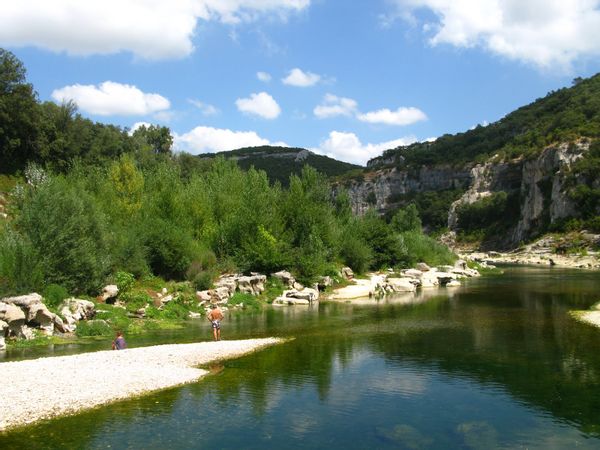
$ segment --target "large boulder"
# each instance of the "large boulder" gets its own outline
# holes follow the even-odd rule
[[[354,274],[353,270],[349,267],[343,267],[340,272],[341,275],[344,279],[351,280],[354,278]]]
[[[430,268],[426,263],[422,262],[416,264],[416,269],[422,272],[426,272],[430,270]]]
[[[394,292],[413,292],[417,289],[413,279],[409,278],[387,278],[387,284],[392,288]]]
[[[55,332],[57,331],[60,333],[71,333],[75,331],[76,327],[76,325],[70,325],[64,322],[62,318],[58,315],[57,316],[55,313],[53,323],[54,321],[54,328]]]
[[[324,276],[319,278],[318,285],[318,289],[323,290],[324,290],[328,287],[333,285],[333,281],[331,277],[329,276]]]
[[[12,304],[22,308],[28,309],[29,307],[33,305],[42,303],[42,296],[36,293],[32,293],[26,295],[11,297],[6,297],[1,300],[3,303]]]
[[[73,298],[69,298],[64,301],[61,305],[59,309],[60,313],[63,317],[71,316],[75,321],[85,320],[89,320],[95,317],[96,312],[94,303],[90,301],[86,300]]]
[[[237,280],[238,287],[240,292],[253,295],[258,295],[265,291],[264,284],[266,280],[266,275],[254,275],[252,276],[247,276],[239,277]]]
[[[210,290],[206,290],[202,291],[197,291],[196,294],[197,299],[202,303],[205,302],[210,302],[212,297],[211,298]]]
[[[229,293],[229,297],[234,294],[238,285],[238,277],[234,275],[225,275],[220,277],[218,281],[215,284],[215,288],[226,287]]]
[[[423,272],[417,269],[407,269],[402,271],[402,276],[407,277],[415,279],[419,279],[423,276]]]
[[[99,298],[99,300],[106,303],[110,303],[115,301],[117,296],[118,296],[119,290],[117,286],[118,285],[106,285],[102,290],[102,292]]]
[[[278,271],[280,272],[272,273],[271,276],[273,277],[281,280],[284,285],[284,286],[293,287],[294,282],[295,284],[295,279],[291,273],[287,271]]]
[[[54,331],[54,322],[55,314],[49,311],[43,303],[31,305],[28,310],[26,319],[29,324],[34,324],[38,326],[45,334],[52,335]]]

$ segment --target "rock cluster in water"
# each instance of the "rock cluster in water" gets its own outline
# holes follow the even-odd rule
[[[379,273],[371,274],[365,279],[354,279],[350,277],[352,284],[335,290],[328,298],[336,300],[382,296],[397,293],[413,292],[420,288],[451,287],[460,286],[460,278],[475,277],[480,275],[477,270],[468,268],[465,261],[460,260],[453,266],[430,267],[424,263],[419,263],[416,268],[406,269],[401,270],[399,274],[393,273]]]

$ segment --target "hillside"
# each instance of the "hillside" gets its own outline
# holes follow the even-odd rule
[[[385,151],[383,156],[370,160],[367,166],[371,168],[431,165],[446,163],[461,165],[471,162],[481,162],[496,154],[505,159],[539,154],[546,146],[560,142],[572,141],[582,137],[596,138],[600,137],[600,73],[588,79],[575,78],[572,87],[559,89],[538,100],[507,115],[502,119],[487,126],[479,126],[475,129],[454,135],[445,135],[430,143],[417,143]]]
[[[279,181],[282,185],[287,186],[289,182],[289,175],[294,174],[299,175],[304,165],[309,165],[329,177],[341,175],[363,167],[340,161],[321,155],[316,154],[306,149],[268,146],[255,147],[243,148],[224,152],[202,154],[198,157],[205,159],[211,159],[219,155],[229,159],[235,159],[240,167],[245,170],[251,167],[265,171],[272,182]]]
[[[600,232],[600,139],[600,73],[588,79],[576,79],[571,87],[552,92],[545,97],[516,110],[497,122],[455,135],[446,135],[430,143],[420,143],[388,150],[380,157],[371,160],[361,177],[345,177],[342,183],[349,193],[354,211],[362,214],[371,207],[388,216],[410,203],[415,204],[428,230],[454,230],[460,239],[488,248],[512,248],[547,232],[581,230]]]

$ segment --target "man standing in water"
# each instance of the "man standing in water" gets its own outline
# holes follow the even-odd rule
[[[211,304],[211,310],[207,315],[208,320],[212,323],[213,336],[215,341],[220,341],[221,337],[220,322],[223,320],[224,316],[219,307],[215,304]]]

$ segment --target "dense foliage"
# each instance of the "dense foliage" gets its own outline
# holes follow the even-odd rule
[[[393,160],[400,165],[460,164],[473,161],[482,161],[493,155],[509,158],[536,154],[552,143],[573,141],[581,137],[600,138],[600,73],[588,79],[576,79],[572,87],[557,90],[538,100],[509,114],[500,120],[486,126],[479,126],[472,130],[454,135],[443,135],[433,142],[417,143],[384,152],[381,160]],[[369,163],[377,166],[377,158]]]

